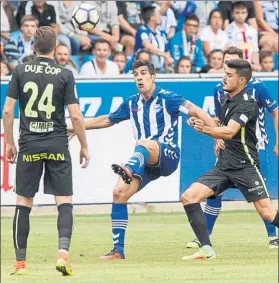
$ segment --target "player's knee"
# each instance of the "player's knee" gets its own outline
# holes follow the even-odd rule
[[[184,204],[182,205],[187,205],[193,203],[193,199],[187,189],[182,195],[181,198],[181,202]]]
[[[148,150],[149,146],[149,141],[145,140],[138,140],[136,144],[139,145],[141,145],[147,148]]]
[[[118,186],[114,189],[113,194],[113,199],[116,200],[121,200],[119,199],[123,200],[124,198],[124,200],[128,198],[127,190],[126,190],[120,186]]]

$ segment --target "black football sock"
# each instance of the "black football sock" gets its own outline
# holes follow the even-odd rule
[[[26,260],[27,239],[29,234],[30,226],[29,216],[30,214],[31,208],[25,206],[17,205],[16,205],[14,218],[13,223],[13,239],[16,257],[16,260]]]
[[[279,212],[277,212],[277,213],[274,220],[273,220],[272,224],[278,228],[279,228]]]
[[[201,207],[199,203],[192,203],[194,204],[189,204],[184,206],[185,211],[188,217],[189,222],[196,236],[200,242],[201,246],[208,245],[212,246],[209,237],[207,230],[206,221],[204,214]]]
[[[58,206],[58,212],[59,212],[57,221],[57,225],[59,236],[59,250],[69,250],[72,233],[73,225],[73,214],[72,209],[73,211],[73,205],[70,203],[64,203]]]

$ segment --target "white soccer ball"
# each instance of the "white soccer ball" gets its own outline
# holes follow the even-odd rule
[[[95,28],[99,21],[100,17],[98,12],[92,5],[85,3],[83,3],[75,9],[72,16],[72,21],[75,27],[81,30],[86,31],[92,30]]]

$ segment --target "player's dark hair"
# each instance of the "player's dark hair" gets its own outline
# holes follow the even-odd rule
[[[232,11],[233,13],[235,9],[246,9],[248,13],[248,8],[247,4],[243,1],[237,1],[233,3],[232,6]]]
[[[228,47],[226,50],[225,48],[224,55],[225,56],[226,54],[233,55],[238,55],[240,59],[243,59],[243,50],[238,48],[235,46],[232,46]]]
[[[20,21],[20,26],[21,26],[26,22],[32,21],[36,23],[37,27],[39,26],[39,22],[37,18],[31,15],[26,15],[28,16],[23,16]]]
[[[54,29],[48,26],[43,26],[39,28],[38,28],[35,34],[34,39],[34,44],[38,53],[42,55],[46,55],[52,52],[54,49],[56,45],[56,35]]]
[[[268,57],[272,57],[273,59],[273,55],[272,52],[266,51],[262,51],[260,54],[260,64],[262,61],[263,60]]]
[[[150,74],[151,75],[155,75],[156,73],[156,71],[154,65],[148,61],[137,60],[133,65],[133,68],[132,69],[134,73],[134,70],[140,67],[146,66],[147,67]]]
[[[145,24],[148,24],[151,18],[154,14],[154,12],[156,8],[154,6],[150,6],[150,7],[144,9],[143,12],[142,17]]]
[[[227,63],[227,67],[233,69],[235,69],[239,77],[245,77],[247,83],[248,82],[249,82],[252,76],[252,69],[250,64],[248,61],[240,59],[233,59],[235,60],[231,60]]]
[[[36,55],[29,55],[25,56],[22,60],[22,63],[28,63],[33,61],[37,58]]]
[[[188,21],[193,20],[191,21],[196,21],[199,25],[200,21],[197,15],[193,14],[189,14],[191,15],[187,16],[184,22],[185,23]]]
[[[190,57],[188,56],[184,56],[180,57],[180,58],[175,66],[174,71],[175,69],[175,73],[178,73],[178,68],[181,62],[185,60],[185,61],[189,61],[191,65],[191,73],[192,71],[192,65],[193,65]]]
[[[95,49],[97,44],[104,44],[104,43],[108,45],[111,50],[111,45],[110,44],[107,40],[103,39],[99,39],[97,40],[96,40],[93,46],[93,51]]]

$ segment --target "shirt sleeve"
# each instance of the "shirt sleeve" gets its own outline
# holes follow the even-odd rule
[[[77,91],[75,83],[75,80],[72,72],[70,71],[68,71],[69,76],[67,78],[65,87],[64,98],[64,105],[74,104],[78,104],[78,98]]]
[[[52,17],[52,21],[51,24],[56,24],[57,22],[57,17],[56,12],[54,6],[50,5],[49,6],[51,13]]]
[[[259,93],[259,102],[266,108],[269,113],[272,113],[278,106],[277,102],[271,97],[268,90],[266,86],[263,82],[259,82],[258,85],[257,90]]]
[[[118,123],[122,121],[130,119],[130,112],[129,101],[124,101],[118,108],[117,110],[112,113],[109,114],[109,120],[114,124]]]
[[[170,93],[172,94],[166,94],[166,107],[168,112],[171,113],[178,113],[179,111],[180,106],[185,102],[186,102],[185,97],[184,99],[181,95],[174,93]]]
[[[231,120],[233,120],[240,124],[243,127],[249,122],[255,113],[256,110],[258,113],[258,107],[256,101],[252,100],[248,101],[246,101],[242,103],[231,118]]]
[[[8,88],[6,96],[17,100],[19,96],[19,78],[17,72],[17,68],[15,68],[12,74],[12,76],[10,81],[8,85]]]

